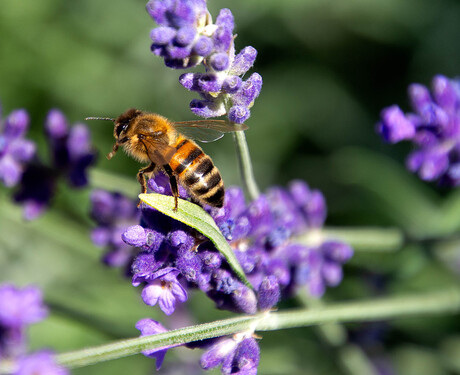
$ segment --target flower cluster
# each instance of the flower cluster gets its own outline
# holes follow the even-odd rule
[[[124,250],[124,260],[132,259],[131,266],[132,285],[144,287],[140,296],[147,305],[158,305],[165,314],[170,315],[175,311],[177,304],[187,301],[189,289],[199,289],[214,301],[219,309],[250,314],[271,309],[282,299],[292,296],[297,289],[306,287],[311,296],[318,297],[325,293],[326,287],[338,285],[342,278],[342,265],[352,257],[353,251],[347,244],[336,241],[324,240],[321,236],[321,228],[326,217],[326,204],[323,196],[319,191],[311,189],[302,181],[293,181],[286,190],[277,186],[247,205],[242,190],[236,187],[227,188],[223,209],[206,208],[229,243],[252,286],[248,287],[234,274],[225,259],[209,240],[191,228],[142,203],[140,207],[140,224],[126,227],[128,221],[133,219],[132,210],[135,206],[134,202],[119,203],[125,199],[105,192],[94,192],[93,197],[93,215],[99,223],[106,222],[106,227],[96,229],[92,239],[100,244],[109,244],[123,226],[126,228],[121,237],[129,247]],[[244,363],[252,363],[255,370],[258,362],[258,346],[249,332],[244,336],[222,338],[210,347],[202,362],[203,368],[212,368],[221,365],[223,373]],[[148,181],[148,192],[172,195],[168,177],[161,172]],[[165,328],[153,321],[143,320],[137,324],[143,335],[165,332]],[[161,348],[145,354],[157,358],[157,366],[160,366],[167,348]],[[311,233],[308,245],[295,242],[295,235]],[[188,199],[187,191],[180,186],[180,198]]]
[[[41,351],[26,355],[27,343],[26,330],[29,325],[43,320],[48,314],[47,309],[43,304],[41,292],[38,288],[30,286],[21,290],[10,284],[0,285],[0,360],[7,359],[14,362],[14,369],[12,375],[27,375],[31,374],[42,375],[65,375],[69,372],[56,364],[50,351]]]
[[[146,304],[159,306],[168,315],[173,314],[176,303],[187,300],[187,288],[199,288],[215,301],[217,308],[252,314],[260,310],[266,310],[276,305],[279,299],[291,296],[297,287],[306,286],[312,296],[322,296],[327,286],[336,286],[342,279],[342,264],[352,256],[353,250],[346,244],[335,241],[318,241],[307,246],[291,240],[294,235],[307,231],[316,232],[322,225],[326,215],[325,202],[321,192],[310,189],[303,181],[293,181],[288,190],[273,188],[248,205],[245,204],[243,193],[240,188],[227,188],[224,208],[220,209],[208,209],[223,235],[227,239],[253,288],[244,285],[232,272],[227,263],[211,242],[192,229],[143,204],[141,224],[129,227],[123,234],[122,238],[127,244],[142,249],[132,264],[132,281],[135,286],[144,285],[142,297]],[[151,191],[170,195],[169,180],[165,175],[159,174],[154,178],[150,179],[148,185]],[[180,195],[186,197],[185,190]]]
[[[408,91],[414,113],[404,113],[396,104],[382,110],[381,119],[377,126],[377,130],[386,142],[395,143],[405,140],[412,141],[416,149],[410,153],[407,159],[407,168],[417,174],[423,180],[431,181],[438,180],[443,184],[454,186],[460,185],[460,79],[449,79],[439,74],[433,78],[431,91],[422,84],[410,84]]]
[[[188,90],[199,93],[202,99],[193,99],[190,104],[191,110],[197,115],[205,118],[221,116],[227,114],[230,121],[241,124],[249,118],[252,105],[260,93],[262,85],[262,78],[258,73],[254,73],[244,82],[241,77],[251,68],[257,55],[256,49],[250,46],[243,48],[239,53],[235,55],[234,36],[234,19],[230,9],[222,9],[213,24],[210,14],[207,9],[205,0],[150,0],[147,5],[147,11],[159,26],[151,31],[152,44],[151,49],[154,54],[163,57],[166,65],[172,68],[181,69],[193,67],[202,64],[205,68],[205,73],[185,73],[180,76],[179,82]]]
[[[78,188],[86,186],[88,182],[87,175],[87,169],[95,160],[95,153],[91,150],[89,129],[84,125],[80,124],[70,127],[64,115],[59,111],[55,109],[49,112],[45,122],[45,131],[50,148],[51,159],[50,163],[44,163],[36,154],[36,146],[34,142],[24,139],[29,123],[29,116],[25,110],[20,109],[14,111],[5,119],[0,136],[0,180],[8,187],[17,187],[13,200],[24,205],[24,217],[28,220],[34,219],[41,215],[48,207],[56,191],[58,179],[62,177],[67,180],[71,187]]]

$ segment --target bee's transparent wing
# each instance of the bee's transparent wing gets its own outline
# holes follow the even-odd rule
[[[239,131],[243,131],[249,128],[243,124],[236,124],[223,120],[195,120],[193,121],[175,122],[174,127],[181,133],[187,137],[205,143],[217,140],[223,137],[224,133]]]
[[[162,166],[168,164],[177,150],[163,141],[155,138],[149,135],[144,135],[144,139],[140,140],[140,141],[144,146],[147,154],[151,162]]]

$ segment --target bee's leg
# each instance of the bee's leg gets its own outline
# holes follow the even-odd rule
[[[177,181],[176,177],[171,167],[167,164],[163,166],[163,168],[168,175],[170,180],[170,185],[175,201],[174,211],[177,211],[178,207],[178,201],[179,193]]]
[[[119,146],[122,145],[128,141],[129,139],[128,137],[124,137],[124,138],[117,140],[115,144],[113,146],[112,151],[108,154],[107,155],[107,159],[109,160],[115,155],[118,150]]]
[[[143,193],[145,193],[147,189],[146,188],[146,182],[144,174],[147,173],[153,172],[156,167],[155,163],[151,162],[147,167],[140,169],[137,175],[137,179],[141,186],[142,192]]]
[[[112,151],[106,156],[109,161],[116,153],[118,149],[119,145],[120,144],[116,143],[113,146]]]

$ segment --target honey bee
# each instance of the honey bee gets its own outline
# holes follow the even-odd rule
[[[111,151],[106,157],[110,160],[116,153],[119,146],[123,146],[126,153],[141,162],[150,164],[138,171],[137,178],[142,188],[142,194],[146,192],[146,179],[161,170],[168,175],[172,192],[175,200],[174,210],[177,210],[179,193],[178,182],[187,190],[193,200],[201,205],[205,204],[219,208],[223,207],[225,193],[224,186],[220,172],[214,165],[211,159],[191,138],[204,142],[209,142],[219,139],[227,132],[242,131],[248,128],[243,124],[235,124],[221,120],[203,120],[179,122],[173,122],[158,114],[145,112],[131,107],[115,119],[99,117],[89,117],[85,120],[109,120],[114,122],[114,136],[116,140]]]

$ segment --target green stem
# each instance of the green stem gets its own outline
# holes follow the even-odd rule
[[[392,228],[321,228],[323,229],[310,230],[305,233],[294,238],[294,240],[308,245],[317,245],[328,240],[341,240],[351,245],[356,251],[377,252],[389,252],[396,251],[401,248],[404,242],[404,236],[400,229]]]
[[[445,288],[441,291],[433,292],[409,296],[401,296],[355,302],[343,303],[310,309],[303,309],[281,312],[267,312],[249,316],[238,317],[179,329],[164,333],[125,340],[104,345],[56,355],[57,361],[62,365],[73,368],[80,367],[139,353],[143,350],[157,348],[169,345],[179,344],[246,331],[268,331],[338,322],[370,321],[400,318],[430,314],[442,314],[460,312],[460,288]],[[6,374],[11,373],[12,364],[4,362],[0,364],[0,374]]]
[[[255,179],[253,171],[252,164],[246,139],[245,133],[241,131],[233,132],[233,137],[235,142],[239,164],[242,180],[245,190],[249,196],[250,200],[254,200],[258,197],[260,193]]]

